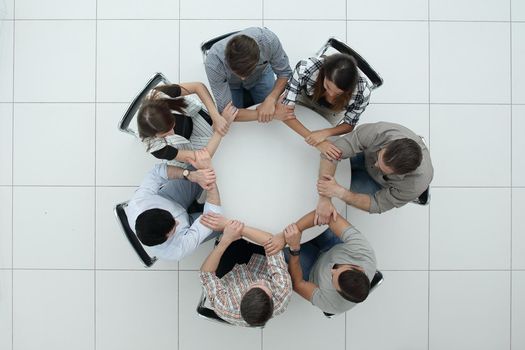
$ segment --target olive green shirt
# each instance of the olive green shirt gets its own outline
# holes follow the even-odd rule
[[[417,198],[427,189],[433,177],[433,171],[429,151],[421,137],[402,125],[386,122],[379,122],[359,125],[350,133],[334,142],[335,146],[341,150],[343,159],[350,158],[364,151],[365,161],[365,166],[369,175],[383,188],[371,196],[370,213],[381,213],[396,207],[400,207]],[[402,175],[385,175],[375,165],[378,151],[395,139],[409,138],[416,141],[421,148],[423,158],[419,167],[412,172]]]

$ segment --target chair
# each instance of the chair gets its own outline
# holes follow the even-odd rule
[[[370,291],[371,292],[378,286],[382,283],[384,279],[382,273],[378,270],[377,270],[371,282],[371,286]],[[333,318],[338,315],[325,312],[322,313],[328,318]]]
[[[383,84],[383,80],[379,74],[368,64],[364,58],[346,44],[332,37],[331,37],[317,53],[317,56],[323,56],[330,47],[336,50],[341,53],[347,54],[355,58],[357,62],[358,67],[367,78],[371,81],[372,85],[371,90],[375,89]]]
[[[220,41],[225,38],[234,34],[238,33],[240,31],[235,31],[225,34],[224,34],[209,40],[202,43],[201,44],[200,48],[201,48],[203,62],[204,62],[208,53],[211,48],[216,42]]]
[[[130,126],[131,123],[138,111],[144,99],[152,89],[159,85],[170,84],[170,83],[167,79],[162,73],[158,72],[150,79],[146,85],[141,91],[134,99],[123,116],[121,120],[118,125],[118,129],[123,132],[130,134],[138,138],[138,131]]]
[[[428,205],[430,202],[430,185],[418,198],[412,201],[412,203],[422,205]],[[420,135],[420,137],[424,144],[428,147],[426,140],[423,136]]]
[[[115,206],[114,212],[118,221],[119,221],[121,228],[136,254],[145,266],[146,267],[150,267],[157,261],[157,257],[152,257],[147,253],[134,232],[130,227],[125,209],[129,202],[123,202]]]
[[[217,275],[220,277],[227,273],[226,270],[230,270],[234,267],[235,263],[247,263],[251,254],[264,252],[263,248],[252,243],[249,243],[244,240],[235,241],[236,245],[233,252],[236,258],[236,262],[231,262],[233,261],[226,262],[223,255],[217,269]],[[234,325],[219,317],[214,310],[206,306],[205,305],[207,299],[205,290],[203,289],[196,309],[198,316],[213,322],[225,325],[234,326]],[[252,326],[249,328],[264,328],[264,326]],[[239,255],[235,254],[235,252],[240,252],[242,249],[243,254]],[[215,245],[219,243],[219,238],[216,239]],[[227,269],[223,269],[226,265]]]

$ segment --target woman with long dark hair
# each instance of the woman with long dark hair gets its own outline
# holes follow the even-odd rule
[[[215,152],[221,139],[226,133],[231,123],[237,115],[237,109],[230,104],[226,107],[221,115],[218,111],[205,85],[201,83],[182,83],[180,84],[162,85],[154,88],[145,100],[139,110],[137,117],[139,136],[145,144],[148,151],[157,158],[166,160],[171,164],[185,168],[189,167],[190,160],[195,160],[194,151],[206,147],[212,157]],[[200,99],[194,98],[191,94],[196,94]],[[202,107],[206,107],[207,111]]]
[[[341,153],[327,138],[331,136],[336,136],[346,134],[352,131],[359,120],[360,115],[365,109],[368,104],[371,90],[370,83],[366,77],[359,72],[355,59],[350,55],[338,53],[318,58],[310,58],[298,62],[292,76],[285,87],[283,104],[288,105],[302,104],[316,111],[329,121],[333,127],[315,131],[308,130],[297,118],[285,121],[286,124],[303,137],[308,144],[317,148],[330,159],[336,159],[340,157]]]

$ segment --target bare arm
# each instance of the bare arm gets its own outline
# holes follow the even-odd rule
[[[221,240],[217,246],[215,246],[211,253],[208,256],[204,262],[201,267],[201,272],[215,272],[219,264],[221,258],[225,251],[228,247],[230,243],[223,240]]]
[[[344,192],[340,198],[342,200],[346,203],[352,206],[365,211],[369,212],[370,210],[371,203],[371,199],[369,195],[367,194],[356,193],[345,189],[345,191]]]
[[[243,237],[247,238],[256,243],[260,245],[264,245],[267,241],[271,239],[273,235],[267,232],[254,228],[253,227],[245,226],[242,233]]]
[[[349,133],[350,132],[354,129],[354,125],[350,125],[346,123],[343,123],[331,128],[325,129],[328,133],[328,136],[337,136]]]
[[[210,114],[212,121],[221,116],[212,98],[210,93],[205,85],[201,82],[189,82],[185,83],[178,84],[184,89],[181,89],[181,95],[186,95],[195,93],[203,103]]]
[[[310,135],[311,131],[304,126],[304,125],[296,118],[284,121],[284,123],[302,137],[305,138],[309,135]]]

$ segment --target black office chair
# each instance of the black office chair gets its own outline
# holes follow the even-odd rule
[[[430,185],[418,198],[412,201],[412,203],[422,205],[428,205],[430,202],[431,195],[430,194]],[[427,148],[428,148],[428,145],[425,138],[422,136],[420,136],[420,137]]]
[[[201,48],[203,62],[204,62],[209,51],[214,44],[219,41],[225,38],[234,34],[238,33],[240,31],[236,31],[228,33],[227,33],[211,39],[202,43],[201,44],[200,48]]]
[[[381,86],[383,84],[383,80],[379,74],[372,68],[362,56],[343,42],[335,38],[331,37],[317,53],[318,57],[324,55],[329,48],[332,48],[341,53],[347,54],[355,58],[358,67],[365,76],[371,81],[372,85],[371,90]]]
[[[370,291],[371,292],[378,286],[382,283],[384,279],[382,273],[378,270],[377,270],[371,282],[371,286]],[[331,319],[338,315],[325,312],[323,312],[326,317]]]
[[[155,257],[151,257],[145,250],[135,233],[130,226],[128,220],[125,210],[129,202],[124,202],[116,205],[114,209],[114,212],[119,223],[127,239],[135,252],[144,265],[148,268],[152,266],[158,259]]]
[[[126,112],[123,116],[118,125],[118,129],[123,132],[130,134],[138,138],[138,131],[131,126],[131,122],[135,117],[144,99],[152,89],[159,85],[170,84],[170,83],[167,79],[162,73],[158,72],[151,78],[145,86],[133,100]]]
[[[244,264],[248,262],[252,254],[256,253],[259,254],[264,255],[264,249],[260,246],[241,239],[232,243],[225,252],[222,257],[216,272],[217,276],[221,278],[235,266],[235,264]],[[205,290],[203,289],[196,309],[198,316],[213,322],[231,326],[235,326],[234,325],[219,317],[214,310],[205,305],[207,299]],[[259,326],[255,327],[253,326],[249,328],[264,328],[264,326]],[[214,244],[217,245],[219,241],[219,237]],[[236,260],[232,260],[233,257]]]

